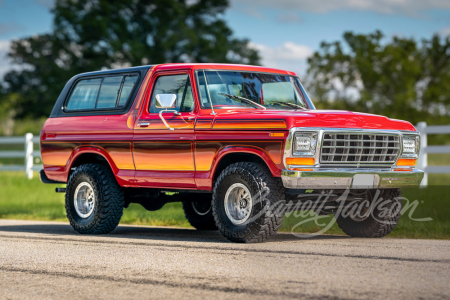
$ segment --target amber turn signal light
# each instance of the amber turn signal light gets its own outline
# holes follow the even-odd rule
[[[310,169],[296,168],[292,168],[288,170],[301,171],[314,171],[314,169]]]
[[[398,159],[397,164],[397,166],[415,166],[416,162],[416,160],[414,159]]]
[[[284,133],[282,132],[271,132],[270,135],[270,137],[284,137]]]
[[[286,158],[286,164],[289,165],[314,165],[315,163],[315,159],[313,158],[301,157],[297,157],[295,158]]]

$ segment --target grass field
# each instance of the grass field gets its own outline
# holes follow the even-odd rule
[[[64,195],[54,192],[55,185],[47,185],[40,183],[37,175],[31,180],[27,180],[22,172],[0,172],[0,218],[14,219],[35,220],[67,221],[64,206]],[[432,217],[432,221],[422,222],[412,221],[407,214],[403,216],[399,224],[390,237],[439,239],[450,239],[450,186],[440,185],[442,186],[433,186],[423,189],[416,188],[403,190],[403,196],[411,201],[418,200],[419,204],[412,216],[414,219]],[[184,216],[180,203],[168,203],[160,211],[149,212],[137,204],[131,204],[129,208],[125,209],[121,224],[128,224],[190,227]],[[291,231],[294,226],[306,218],[296,217],[296,212],[283,220],[282,231]],[[295,232],[303,232],[313,233],[323,229],[312,221],[295,228]],[[344,234],[335,224],[326,232],[332,234]],[[330,215],[320,219],[319,223],[328,223],[333,220]],[[439,175],[430,175],[430,183],[440,181]],[[316,214],[311,213],[308,219]]]

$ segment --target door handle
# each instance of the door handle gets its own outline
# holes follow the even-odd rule
[[[147,127],[151,124],[148,122],[141,122],[143,123],[138,123],[137,126],[140,127]]]

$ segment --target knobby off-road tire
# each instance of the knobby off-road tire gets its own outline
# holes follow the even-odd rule
[[[185,216],[189,223],[195,228],[199,230],[217,230],[217,226],[216,226],[212,211],[211,203],[212,195],[210,194],[189,194],[187,199],[185,199],[182,203]]]
[[[261,164],[249,162],[240,162],[229,165],[219,176],[214,187],[212,205],[214,218],[217,226],[222,235],[231,241],[244,243],[255,242],[263,242],[276,233],[280,227],[283,219],[285,206],[284,189],[282,182],[280,178],[274,178],[268,169]],[[234,224],[227,215],[225,207],[225,198],[228,191],[233,189],[237,184],[243,188],[246,187],[250,193],[253,200],[248,220],[241,224]],[[265,197],[258,197],[262,193]]]
[[[403,201],[400,199],[401,195],[401,189],[384,189],[377,199],[373,199],[378,203],[368,217],[364,220],[360,221],[356,221],[348,217],[338,216],[336,219],[338,226],[348,235],[354,237],[377,238],[383,237],[392,232],[397,225],[400,219],[403,206]],[[375,194],[377,190],[371,190],[372,198]]]
[[[67,216],[72,227],[78,232],[84,234],[105,234],[111,232],[117,227],[122,216],[125,203],[124,191],[118,184],[113,174],[109,168],[105,166],[97,164],[86,164],[77,167],[70,177],[66,188],[65,205]],[[92,189],[95,200],[91,215],[82,218],[75,208],[74,199],[77,188],[84,185]]]

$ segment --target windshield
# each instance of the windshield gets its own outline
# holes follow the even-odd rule
[[[201,104],[203,108],[211,108],[211,103],[216,109],[234,107],[260,109],[281,109],[285,110],[302,109],[308,109],[307,102],[310,103],[306,98],[305,94],[297,77],[279,74],[256,73],[233,71],[202,71],[197,71],[197,74]],[[311,103],[308,108],[313,108]]]

